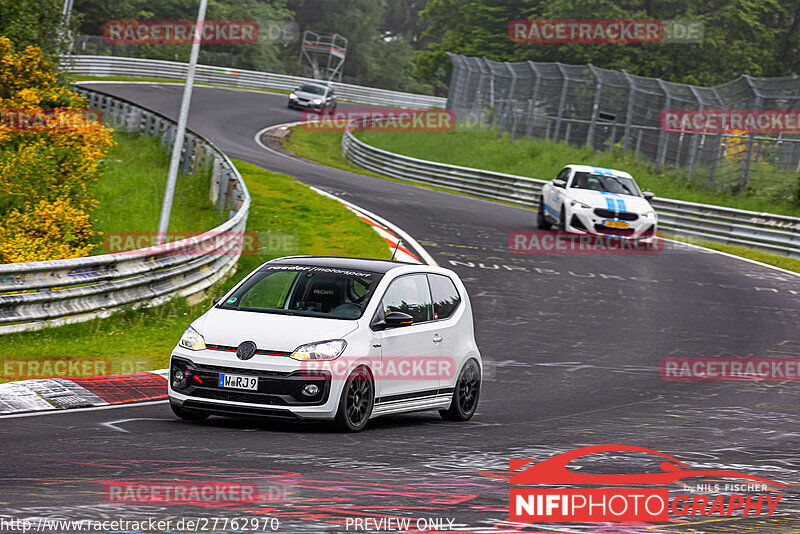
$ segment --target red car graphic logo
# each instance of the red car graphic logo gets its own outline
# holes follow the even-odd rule
[[[580,448],[560,454],[531,466],[524,470],[511,476],[510,484],[571,485],[665,485],[688,478],[701,477],[723,477],[743,479],[781,488],[787,485],[761,477],[733,471],[721,470],[695,470],[678,460],[658,451],[642,447],[616,444],[606,444]],[[567,465],[575,459],[598,453],[607,452],[640,452],[658,456],[664,459],[660,465],[661,472],[634,474],[584,474],[568,469]],[[511,459],[509,470],[513,473],[523,466],[536,461],[531,459]]]

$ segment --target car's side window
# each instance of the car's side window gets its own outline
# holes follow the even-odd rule
[[[570,170],[569,168],[563,168],[557,176],[556,180],[562,180],[565,182],[567,182],[569,178]]]
[[[428,274],[430,285],[433,303],[434,319],[439,320],[448,319],[457,308],[461,301],[460,295],[451,279],[447,276],[435,274]]]
[[[392,282],[383,297],[382,306],[384,314],[388,314],[397,311],[410,315],[413,319],[413,324],[432,320],[433,316],[431,296],[426,274],[402,276]]]

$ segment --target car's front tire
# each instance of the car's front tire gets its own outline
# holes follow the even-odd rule
[[[467,421],[474,415],[479,400],[481,379],[480,374],[480,368],[475,360],[469,360],[462,370],[456,383],[450,407],[446,410],[440,410],[439,412],[442,418],[449,421]]]
[[[540,198],[539,207],[537,213],[537,225],[539,229],[545,230],[549,230],[552,226],[550,222],[546,219],[544,211],[544,197],[543,194]]]
[[[366,368],[362,366],[355,369],[348,378],[344,386],[341,396],[337,413],[334,420],[336,428],[343,432],[359,432],[366,427],[374,405],[374,384],[372,378]]]
[[[566,214],[563,205],[560,213],[559,222],[557,226],[556,227],[557,230],[561,231],[565,231],[566,229]]]
[[[202,421],[208,418],[209,414],[204,413],[194,412],[187,411],[178,405],[170,402],[170,406],[174,414],[181,419],[189,421]]]

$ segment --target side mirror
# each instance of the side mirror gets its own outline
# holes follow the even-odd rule
[[[646,191],[642,193],[644,198],[648,201],[650,201],[655,197],[654,193],[647,191]]]
[[[394,311],[386,315],[384,320],[387,326],[391,328],[411,325],[413,322],[413,317],[407,314],[402,312]]]
[[[217,305],[223,298],[224,297],[218,297],[214,299],[213,300],[213,305]]]
[[[566,183],[564,180],[556,179],[552,181],[553,186],[561,188],[566,188]]]

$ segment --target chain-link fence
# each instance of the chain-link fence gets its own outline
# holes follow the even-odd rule
[[[509,132],[513,137],[532,136],[578,145],[587,144],[597,150],[623,149],[653,161],[657,169],[677,167],[692,180],[721,190],[738,191],[748,187],[781,196],[796,195],[800,170],[800,135],[792,133],[762,135],[739,130],[725,133],[667,132],[661,128],[660,117],[663,110],[800,109],[800,77],[760,78],[741,76],[734,81],[713,87],[692,86],[584,65],[579,66],[539,62],[500,63],[481,58],[450,54],[453,67],[447,106],[455,111],[459,121],[489,125],[500,132]]]

